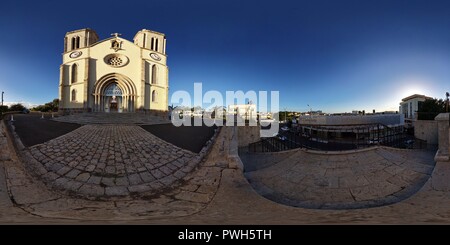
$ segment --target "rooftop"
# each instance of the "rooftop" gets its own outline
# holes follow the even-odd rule
[[[402,99],[403,102],[413,99],[418,98],[428,99],[432,99],[433,98],[425,95],[415,94],[410,96],[409,96]]]

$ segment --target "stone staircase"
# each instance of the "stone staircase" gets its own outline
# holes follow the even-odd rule
[[[112,113],[94,112],[89,113],[81,113],[70,115],[65,116],[61,116],[53,118],[54,121],[82,124],[126,124],[145,125],[164,124],[171,123],[170,119],[148,114],[140,113]]]

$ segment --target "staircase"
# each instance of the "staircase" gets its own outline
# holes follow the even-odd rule
[[[165,124],[172,122],[166,118],[158,116],[140,113],[114,113],[94,112],[89,113],[82,113],[64,116],[56,117],[52,120],[61,122],[83,124],[131,124],[142,125]]]

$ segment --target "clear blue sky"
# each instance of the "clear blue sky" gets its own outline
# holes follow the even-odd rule
[[[400,99],[414,93],[421,93],[442,99],[450,87],[450,1],[355,0],[351,1],[336,0],[294,1],[248,1],[238,0],[216,1],[207,0],[197,1],[166,0],[126,1],[61,1],[57,0],[37,1],[7,0],[2,2],[0,10],[0,90],[5,91],[5,102],[27,102],[37,104],[50,101],[58,96],[59,66],[62,62],[63,40],[65,33],[72,30],[89,27],[97,31],[101,39],[108,38],[112,32],[123,33],[122,37],[131,40],[139,29],[149,29],[165,33],[167,37],[170,93],[179,90],[193,91],[193,82],[203,82],[203,90],[280,90],[281,109],[305,111],[310,109],[337,112],[356,110],[397,110]]]

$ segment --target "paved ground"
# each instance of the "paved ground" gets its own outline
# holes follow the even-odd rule
[[[51,120],[51,115],[45,115],[44,119],[41,119],[41,114],[29,113],[31,114],[18,114],[14,115],[15,122],[14,123],[16,133],[20,136],[23,144],[28,147],[46,142],[52,139],[56,138],[69,132],[81,126],[79,124],[69,123],[64,123],[58,122]]]
[[[70,223],[77,221],[83,221],[105,222],[113,220],[121,222],[160,218],[181,217],[196,213],[205,208],[212,199],[217,190],[220,178],[220,173],[223,167],[212,165],[207,159],[197,166],[196,170],[186,174],[171,186],[161,188],[159,192],[145,191],[138,194],[112,198],[92,199],[87,199],[69,195],[65,192],[55,191],[54,187],[58,187],[57,181],[54,182],[55,186],[44,185],[41,177],[36,177],[35,171],[30,171],[29,161],[25,164],[15,155],[7,142],[4,129],[0,126],[0,161],[0,223],[45,223],[49,222]],[[129,126],[133,129],[150,135],[139,127],[135,126]],[[107,193],[108,186],[104,189]],[[163,182],[163,178],[158,181]]]
[[[205,144],[213,135],[217,127],[208,127],[204,125],[202,126],[188,127],[184,126],[176,127],[172,124],[159,124],[157,125],[145,125],[141,126],[142,128],[156,136],[181,148],[189,150],[193,152],[199,153]]]
[[[434,167],[433,152],[416,150],[416,151],[380,147],[343,154],[335,154],[313,153],[300,149],[277,153],[247,153],[242,158],[245,166],[249,166],[245,175],[255,190],[263,196],[271,200],[287,205],[298,207],[326,209],[336,209],[365,208],[386,205],[404,200],[418,191],[430,177]]]
[[[179,148],[156,137],[138,126],[130,125],[85,125],[65,135],[42,144],[37,145],[25,150],[24,154],[29,153],[27,160],[35,169],[35,173],[49,185],[78,194],[92,197],[111,196],[121,196],[148,191],[157,192],[162,189],[169,187],[176,181],[181,179],[197,165],[200,159],[197,155],[189,151]]]
[[[91,224],[105,223],[138,224],[331,224],[341,223],[348,224],[406,224],[431,223],[450,224],[450,186],[447,181],[450,174],[450,165],[446,162],[438,162],[431,177],[417,193],[400,202],[384,206],[364,209],[337,210],[309,209],[287,206],[269,200],[258,194],[246,180],[241,170],[235,168],[237,159],[231,156],[232,147],[229,141],[236,138],[230,127],[223,127],[214,143],[210,152],[203,161],[178,184],[158,195],[133,196],[106,200],[90,200],[82,199],[51,190],[38,179],[32,176],[26,168],[28,162],[19,161],[7,141],[4,128],[0,126],[0,223],[17,224],[31,223],[46,224],[76,223]]]

